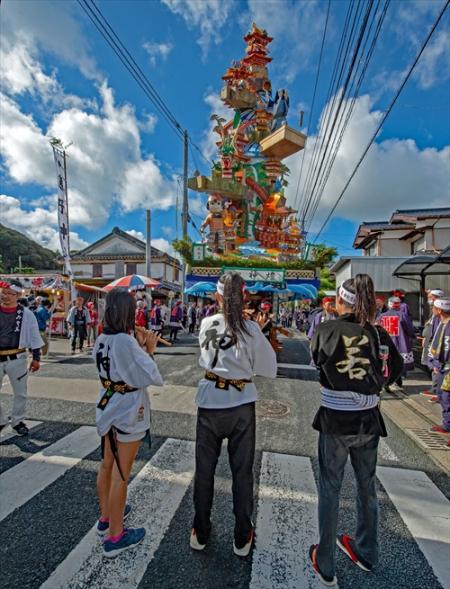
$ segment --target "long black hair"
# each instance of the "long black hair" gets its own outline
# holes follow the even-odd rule
[[[374,284],[371,277],[366,274],[357,274],[355,277],[347,280],[342,284],[343,288],[356,296],[355,304],[353,305],[354,313],[359,323],[362,325],[373,322],[376,312],[376,304]]]
[[[219,282],[223,285],[223,302],[222,309],[226,327],[228,332],[236,344],[238,337],[245,334],[250,335],[244,318],[244,298],[245,282],[241,276],[236,272],[228,272],[219,278]]]
[[[107,334],[128,333],[133,330],[135,323],[136,299],[127,291],[114,289],[107,294],[104,318],[104,328],[103,332]]]

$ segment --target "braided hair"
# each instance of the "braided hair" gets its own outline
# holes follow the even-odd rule
[[[353,306],[353,311],[358,321],[361,325],[365,325],[367,323],[373,323],[376,312],[376,303],[374,285],[371,277],[366,274],[357,274],[355,277],[347,280],[342,284],[343,288],[356,296],[356,300]]]
[[[226,327],[235,344],[239,337],[245,334],[250,335],[243,315],[244,305],[244,298],[245,282],[237,272],[228,272],[219,278],[219,282],[223,285],[223,297],[222,310],[224,317]]]

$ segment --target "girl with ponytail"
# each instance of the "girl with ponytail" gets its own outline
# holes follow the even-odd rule
[[[216,301],[220,310],[217,314],[204,318],[201,324],[199,339],[201,353],[199,363],[205,371],[204,378],[200,381],[196,398],[198,408],[196,442],[196,466],[194,482],[194,503],[195,513],[190,542],[191,548],[202,551],[206,546],[211,530],[210,516],[213,499],[214,475],[223,440],[228,439],[228,453],[233,482],[233,510],[235,517],[234,541],[233,550],[237,556],[249,555],[253,540],[252,514],[253,510],[253,468],[255,449],[255,403],[258,394],[253,381],[254,375],[276,378],[277,369],[276,356],[270,344],[257,324],[244,318],[245,283],[237,272],[229,272],[222,276],[217,283]]]
[[[384,385],[389,384],[399,377],[403,368],[403,361],[387,332],[380,327],[374,327],[376,308],[374,285],[371,277],[365,274],[359,274],[354,278],[345,281],[338,290],[336,300],[337,320],[322,323],[315,332],[311,342],[311,349],[313,360],[320,373],[321,395],[321,406],[314,419],[313,426],[319,433],[319,543],[310,547],[310,559],[315,572],[326,586],[334,586],[337,582],[335,574],[335,543],[361,570],[370,571],[378,562],[377,522],[378,512],[375,475],[379,437],[387,435],[385,426],[379,407],[380,393]],[[337,535],[337,526],[340,488],[348,456],[350,456],[357,483],[357,525],[355,538],[342,534]]]

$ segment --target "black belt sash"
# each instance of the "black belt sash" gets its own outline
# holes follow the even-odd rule
[[[232,386],[241,393],[244,389],[246,384],[251,383],[253,380],[245,379],[226,379],[217,375],[214,373],[207,371],[205,374],[205,379],[216,383],[216,388],[223,390],[229,390],[229,387]]]
[[[98,403],[97,408],[101,410],[104,410],[112,397],[116,393],[125,394],[125,393],[137,391],[139,389],[129,385],[122,381],[118,381],[116,382],[100,377],[101,382],[105,392]]]

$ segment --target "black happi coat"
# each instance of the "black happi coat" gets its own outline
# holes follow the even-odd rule
[[[323,322],[317,329],[311,341],[311,349],[313,360],[320,373],[320,382],[323,387],[337,391],[352,391],[367,395],[379,394],[384,385],[394,382],[402,373],[403,361],[392,340],[385,330],[380,327],[375,327],[367,323],[363,327],[358,323],[354,314],[346,314],[338,317],[336,321]],[[385,436],[386,430],[379,408],[354,411],[342,411],[321,407],[315,417],[313,427],[324,433],[338,435],[377,434]],[[386,379],[383,375],[382,362],[379,357],[379,344],[389,347],[389,356],[387,362],[389,375]]]

